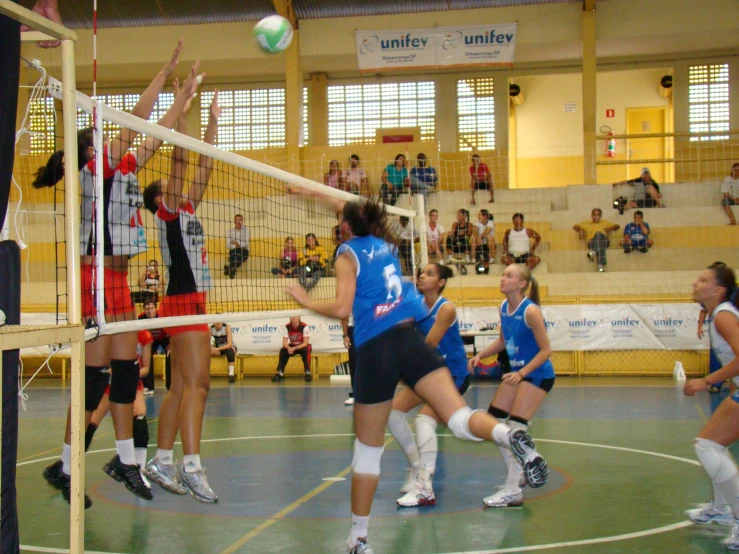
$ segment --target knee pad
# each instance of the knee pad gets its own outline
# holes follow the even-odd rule
[[[487,411],[491,415],[503,423],[509,417],[509,413],[499,408],[490,405]]]
[[[447,426],[452,433],[457,437],[464,440],[477,441],[482,441],[484,440],[472,434],[469,428],[469,421],[473,413],[481,410],[472,410],[469,406],[465,406],[454,413],[448,421]]]
[[[135,448],[147,448],[149,441],[149,431],[146,415],[138,415],[133,417],[133,439]]]
[[[727,455],[725,447],[715,442],[701,438],[695,438],[695,450],[698,458],[710,478],[715,482],[720,484],[725,482],[733,477],[737,474],[737,469],[732,459]]]
[[[520,429],[526,431],[527,431],[529,425],[529,421],[523,418],[516,416],[511,415],[508,424],[511,429],[516,430]]]
[[[88,450],[98,426],[92,422],[88,424],[85,435],[85,453]]]
[[[119,404],[130,404],[134,402],[138,385],[140,378],[140,370],[138,360],[111,360],[111,380],[110,401]]]
[[[358,474],[375,475],[380,476],[381,458],[384,451],[384,446],[380,447],[373,447],[363,444],[359,439],[355,439],[352,466],[353,473]]]
[[[85,411],[92,412],[96,410],[110,381],[110,370],[104,366],[85,366]]]

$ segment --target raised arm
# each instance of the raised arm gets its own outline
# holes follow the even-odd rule
[[[167,210],[171,213],[176,213],[179,207],[183,197],[183,192],[184,182],[186,178],[189,159],[188,151],[178,145],[174,147],[172,154],[172,165],[169,180],[166,187],[163,187],[163,201]],[[181,132],[185,132],[185,118],[181,117],[177,125],[177,130]],[[175,89],[180,97],[181,91],[179,89],[177,81],[175,81]]]
[[[189,196],[194,208],[197,208],[203,197],[212,171],[213,161],[211,157],[200,154],[193,181],[189,191]],[[216,90],[210,107],[209,118],[204,137],[204,142],[210,144],[214,144],[217,136],[218,126],[218,122],[222,109],[218,103],[218,91]]]

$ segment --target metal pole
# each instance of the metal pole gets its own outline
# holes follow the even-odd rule
[[[416,195],[416,206],[418,226],[421,267],[425,267],[428,263],[428,236],[426,230],[428,225],[426,220],[425,205],[425,200],[424,195],[420,193]]]

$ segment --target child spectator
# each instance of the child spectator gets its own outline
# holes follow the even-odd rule
[[[637,250],[641,252],[645,253],[653,246],[654,241],[648,238],[650,233],[650,229],[649,224],[643,221],[643,212],[639,210],[634,212],[634,221],[627,224],[624,230],[624,239],[619,243],[623,248],[625,253],[629,253],[633,250]]]
[[[730,221],[729,225],[736,225],[737,223],[731,206],[739,205],[739,163],[734,163],[730,175],[725,178],[721,186],[722,199],[721,204]]]
[[[291,237],[286,237],[285,246],[279,257],[278,263],[278,267],[272,268],[271,271],[275,276],[282,278],[289,278],[296,277],[296,269],[298,266],[298,252],[294,245],[294,239]]]
[[[337,160],[331,160],[330,163],[329,170],[324,176],[324,184],[332,188],[341,188],[341,184],[342,174],[339,169],[339,165]]]
[[[357,195],[367,196],[369,192],[368,189],[368,179],[365,170],[360,167],[360,159],[358,155],[352,154],[349,160],[350,164],[350,168],[343,170],[340,186],[344,191]]]
[[[496,250],[494,217],[487,209],[481,209],[478,215],[478,221],[475,225],[475,231],[473,240],[475,247],[475,260],[484,270],[488,269],[490,262],[495,263]]]
[[[308,233],[305,238],[306,244],[299,257],[297,271],[299,283],[308,291],[312,289],[325,274],[326,256],[325,250],[320,246],[314,233]]]
[[[429,256],[435,256],[438,262],[443,263],[444,259],[442,249],[444,242],[445,229],[438,222],[438,210],[432,209],[429,213],[429,222],[426,230],[427,236],[428,252]]]

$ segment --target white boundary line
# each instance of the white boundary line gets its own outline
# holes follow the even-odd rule
[[[684,521],[656,528],[613,536],[545,544],[479,551],[473,551],[455,552],[446,554],[502,554],[591,545],[615,542],[666,533],[694,525],[692,521]],[[626,452],[657,457],[674,461],[700,466],[698,461],[686,458],[655,452],[616,446],[550,439],[536,439],[536,442],[587,447]],[[329,434],[281,435],[232,437],[200,440],[204,443],[262,440],[353,437],[353,433]],[[21,551],[61,554],[69,553],[69,549],[61,549],[21,545]],[[46,461],[58,459],[58,455],[17,463],[16,468]],[[93,454],[110,452],[115,451],[115,448],[90,451],[87,454]],[[117,554],[119,553],[86,551],[87,554]],[[451,437],[454,435],[446,433],[438,436]]]

